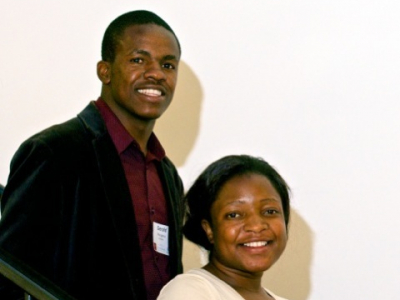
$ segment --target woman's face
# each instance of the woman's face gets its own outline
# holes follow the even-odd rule
[[[278,193],[267,178],[258,174],[247,174],[232,178],[224,184],[211,208],[211,224],[204,219],[202,224],[208,238],[213,245],[211,260],[216,267],[249,273],[257,273],[265,271],[276,262],[284,250],[287,242],[287,235],[281,199]]]

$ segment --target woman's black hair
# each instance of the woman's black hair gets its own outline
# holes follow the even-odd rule
[[[290,190],[286,182],[274,168],[261,158],[258,158],[247,155],[230,155],[222,158],[209,165],[200,175],[185,195],[185,199],[187,206],[186,220],[183,229],[183,233],[187,239],[203,247],[208,250],[211,250],[212,246],[207,237],[202,227],[201,223],[204,219],[211,222],[210,210],[212,205],[218,196],[219,192],[225,183],[234,177],[246,174],[258,174],[264,176],[269,180],[280,196],[282,203],[286,227],[288,226],[290,215]]]

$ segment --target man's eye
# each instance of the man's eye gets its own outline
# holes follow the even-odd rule
[[[143,59],[139,58],[134,58],[130,59],[130,62],[133,63],[142,63],[143,61]]]
[[[165,63],[163,66],[164,68],[169,69],[175,69],[175,66],[174,65],[169,63]]]

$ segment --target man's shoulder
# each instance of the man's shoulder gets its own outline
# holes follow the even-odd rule
[[[172,161],[166,156],[161,160],[161,162],[165,175],[170,177],[180,182],[181,184],[181,180],[176,167]]]
[[[161,161],[165,166],[174,170],[176,170],[176,168],[172,161],[166,156],[161,160]]]
[[[98,128],[103,128],[102,120],[93,105],[89,104],[78,116],[74,117],[69,120],[59,124],[53,125],[35,134],[24,141],[14,155],[13,162],[23,160],[28,157],[34,157],[37,161],[46,160],[52,157],[55,159],[69,161],[68,157],[77,161],[79,157],[83,157],[90,151],[93,139],[97,133],[95,133]],[[92,124],[99,124],[97,129],[92,130]]]
[[[84,136],[84,129],[81,123],[77,117],[75,117],[65,122],[60,124],[53,125],[35,134],[26,140],[21,146],[34,145],[38,146],[41,145],[54,149],[68,147],[73,144],[80,143]]]
[[[53,125],[35,134],[26,140],[25,143],[32,143],[45,144],[51,148],[64,147],[68,148],[73,145],[80,144],[89,138],[94,135],[88,123],[88,121],[92,123],[101,123],[101,119],[98,114],[95,113],[93,107],[89,104],[80,114],[62,123]]]

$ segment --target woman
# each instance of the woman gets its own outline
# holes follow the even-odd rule
[[[189,190],[186,196],[188,207],[187,219],[184,226],[184,233],[186,238],[210,251],[209,258],[209,263],[200,269],[195,269],[176,277],[163,288],[157,300],[237,299],[241,300],[245,299],[249,300],[266,299],[284,300],[261,286],[261,279],[264,271],[270,268],[279,258],[285,248],[287,240],[287,229],[290,212],[289,189],[283,178],[264,160],[245,155],[235,155],[225,157],[213,163],[205,169]]]

